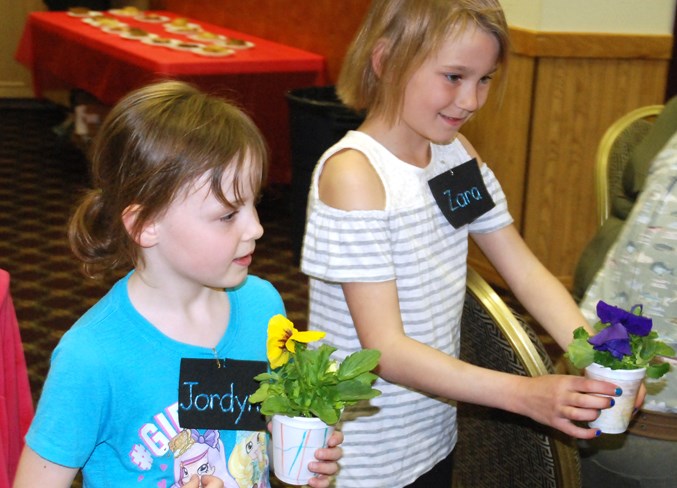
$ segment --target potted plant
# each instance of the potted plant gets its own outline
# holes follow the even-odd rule
[[[592,337],[584,327],[577,328],[574,332],[574,338],[568,347],[565,355],[577,369],[585,369],[586,376],[617,384],[622,390],[622,394],[614,399],[613,407],[603,410],[598,419],[588,424],[606,433],[622,433],[627,429],[633,409],[637,392],[645,376],[654,379],[661,377],[671,369],[669,363],[657,360],[661,356],[675,356],[675,350],[658,339],[658,333],[652,330],[653,324],[651,318],[642,316],[643,305],[634,305],[629,312],[599,300],[596,310],[599,321],[593,326],[596,332]]]
[[[306,345],[322,339],[326,333],[315,331],[298,331],[290,320],[279,314],[270,319],[268,326],[267,355],[271,370],[254,378],[261,383],[256,392],[250,396],[250,403],[261,403],[260,412],[273,418],[273,451],[275,475],[284,482],[294,484],[306,484],[312,474],[306,470],[316,448],[324,447],[345,407],[378,396],[381,392],[371,387],[378,376],[371,372],[378,364],[381,352],[371,349],[365,349],[349,355],[340,363],[330,358],[336,348],[323,344],[313,350]],[[288,460],[284,458],[283,454],[292,454]],[[296,434],[292,432],[292,428],[300,429]],[[308,452],[304,454],[303,448],[307,448]]]

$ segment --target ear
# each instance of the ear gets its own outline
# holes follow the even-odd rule
[[[383,57],[388,50],[390,45],[389,41],[385,38],[380,38],[375,44],[371,56],[371,60],[372,68],[376,75],[380,78],[382,70],[382,61]]]
[[[142,208],[141,205],[133,204],[125,208],[125,209],[122,213],[122,221],[124,226],[132,240],[141,247],[146,248],[154,246],[157,242],[157,235],[155,221],[152,220],[144,224],[140,230],[135,230],[135,225],[140,212]]]

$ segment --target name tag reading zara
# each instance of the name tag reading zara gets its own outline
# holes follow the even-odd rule
[[[493,208],[495,204],[484,183],[477,161],[474,158],[429,180],[428,183],[432,193],[438,205],[445,217],[454,228],[458,228],[470,223]]]
[[[178,408],[179,422],[182,428],[260,431],[266,429],[265,417],[260,413],[260,406],[250,404],[249,398],[256,390],[260,384],[252,378],[267,370],[267,363],[260,361],[251,361],[227,359],[205,359],[181,358],[180,375],[178,389]]]

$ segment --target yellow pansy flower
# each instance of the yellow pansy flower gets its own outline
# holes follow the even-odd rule
[[[278,314],[271,318],[268,325],[267,355],[271,368],[275,369],[287,363],[291,354],[295,353],[295,342],[308,343],[313,342],[321,339],[325,336],[325,332],[313,331],[298,331],[294,326],[292,322],[282,315]]]

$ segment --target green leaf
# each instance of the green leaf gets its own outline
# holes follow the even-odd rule
[[[365,372],[370,371],[376,367],[380,358],[381,353],[379,351],[372,349],[364,349],[348,356],[341,364],[338,371],[338,377],[341,381],[351,379]]]
[[[579,335],[569,345],[565,355],[577,369],[583,369],[591,364],[595,361],[595,352],[591,344],[587,340],[587,332],[584,328],[579,328],[574,332],[574,336]],[[586,335],[584,338],[579,332],[582,329]]]
[[[260,382],[265,381],[274,381],[278,379],[278,374],[274,372],[267,372],[256,375],[253,379]]]
[[[270,385],[267,383],[262,383],[259,387],[249,398],[249,403],[259,403],[265,400],[269,393],[269,389]]]
[[[333,425],[337,423],[339,419],[340,410],[334,408],[322,401],[318,399],[318,401],[311,406],[310,410],[313,415],[319,418],[324,422],[329,425]]]
[[[675,357],[676,354],[675,349],[668,345],[662,342],[658,342],[657,345],[656,354],[661,356],[670,357]]]
[[[264,415],[269,415],[280,414],[294,416],[299,414],[298,410],[293,409],[287,398],[280,396],[273,396],[268,398],[262,403],[260,411]]]
[[[377,375],[370,372],[365,372],[354,378],[352,379],[354,380],[370,386],[375,382],[378,377]]]
[[[612,354],[606,351],[594,351],[593,356],[593,362],[603,366],[608,367],[615,370],[619,369],[623,369],[623,363],[618,361]],[[624,369],[634,369],[634,365],[633,367]]]
[[[353,402],[373,398],[380,395],[380,391],[372,388],[368,385],[356,380],[349,380],[340,383],[335,387],[338,393],[338,397],[343,401],[348,402]]]
[[[652,364],[647,367],[646,372],[646,376],[653,379],[656,379],[661,377],[670,370],[670,365],[667,363],[659,363],[657,364]]]
[[[575,329],[573,333],[573,336],[574,340],[577,339],[583,339],[587,340],[590,336],[587,330],[583,327],[578,327],[580,328]]]

